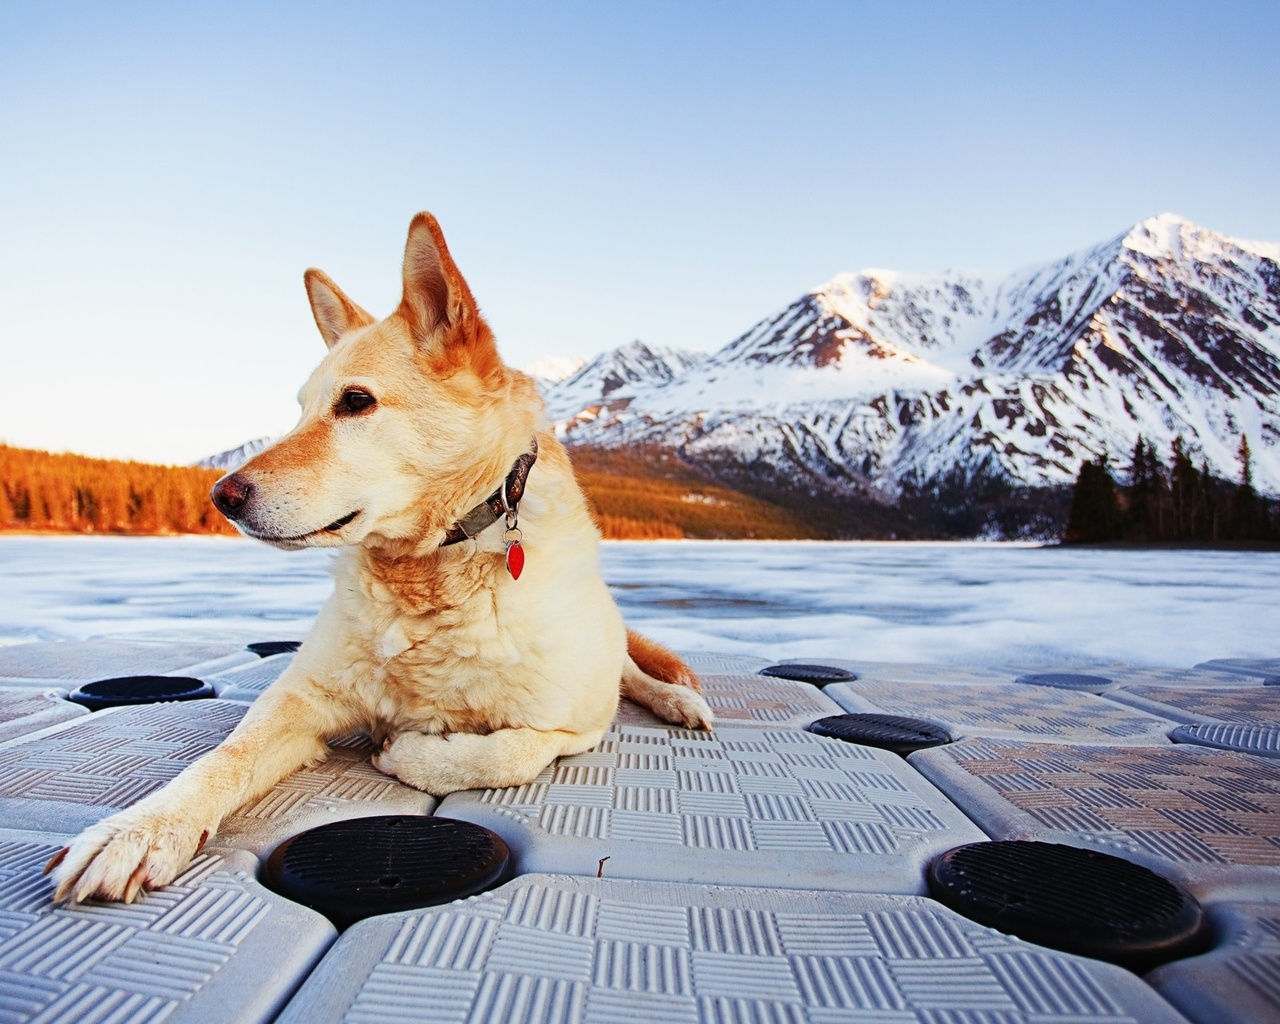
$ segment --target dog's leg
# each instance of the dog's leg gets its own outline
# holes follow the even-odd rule
[[[166,885],[183,870],[228,813],[263,794],[291,772],[323,757],[328,749],[322,737],[333,734],[345,724],[336,722],[332,706],[304,680],[290,687],[285,675],[259,698],[231,735],[218,747],[186,768],[161,790],[89,828],[50,862],[58,902],[96,897],[131,902],[140,890]]]
[[[627,634],[628,656],[623,671],[621,685],[622,695],[649,709],[666,721],[699,729],[712,729],[713,714],[699,691],[700,687],[696,674],[673,653],[655,642],[629,630]]]
[[[537,730],[530,728],[507,728],[487,734],[451,733],[446,736],[413,732],[400,733],[387,742],[382,752],[372,760],[376,768],[416,788],[440,797],[464,789],[509,787],[530,782],[558,756],[580,753],[596,745],[603,735],[605,728],[589,733]]]

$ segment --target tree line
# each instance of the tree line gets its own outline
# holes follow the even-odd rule
[[[229,522],[214,508],[208,496],[210,488],[222,473],[216,470],[90,458],[0,445],[0,531],[127,534],[237,534]],[[789,537],[801,535],[784,511],[719,488],[628,476],[624,465],[610,472],[588,471],[578,473],[604,536],[610,539],[654,539],[692,537]]]
[[[1241,473],[1235,483],[1211,475],[1203,459],[1198,470],[1180,437],[1173,442],[1171,465],[1162,464],[1153,447],[1139,435],[1126,470],[1127,484],[1121,485],[1115,480],[1106,456],[1082,463],[1074,488],[1063,541],[1070,543],[1093,543],[1119,541],[1144,543],[1177,542],[1248,542],[1280,540],[1280,515],[1274,502],[1259,494],[1253,485],[1251,455],[1247,437],[1241,437],[1237,452]]]
[[[0,531],[67,532],[134,534],[236,534],[234,527],[212,506],[208,492],[221,473],[214,470],[92,458],[71,454],[59,454],[0,445]]]

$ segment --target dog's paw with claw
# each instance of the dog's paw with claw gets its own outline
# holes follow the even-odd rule
[[[664,706],[660,714],[670,722],[684,725],[688,728],[709,731],[713,729],[713,712],[704,697],[697,691],[683,687],[677,687],[664,694]]]
[[[208,838],[209,830],[181,815],[143,812],[135,807],[110,817],[87,829],[68,847],[58,852],[46,865],[45,873],[53,876],[56,902],[82,902],[88,898],[132,903],[140,893],[166,885],[183,871]]]

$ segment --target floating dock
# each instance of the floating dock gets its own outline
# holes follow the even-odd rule
[[[675,727],[628,703],[596,749],[557,761],[527,786],[430,797],[376,771],[361,736],[336,741],[330,756],[231,816],[179,880],[133,904],[55,905],[42,865],[84,827],[154,791],[225,737],[293,657],[289,644],[170,643],[119,639],[0,647],[0,1024],[288,1024],[782,1022],[897,1024],[1268,1023],[1280,1018],[1280,662],[1225,659],[1190,668],[968,668],[819,659],[776,663],[732,654],[689,654],[718,720],[713,734]],[[124,677],[151,677],[149,700],[91,711],[84,684]],[[438,829],[406,828],[427,816],[459,823]],[[320,856],[320,838],[330,829],[342,848]],[[318,885],[337,886],[337,904],[315,895]]]

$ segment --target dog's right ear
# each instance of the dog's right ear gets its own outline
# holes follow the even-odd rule
[[[410,225],[403,265],[403,295],[401,308],[417,338],[426,339],[442,328],[455,327],[470,319],[478,319],[478,311],[468,285],[451,257],[441,229],[434,216],[425,211],[416,215]]]
[[[307,292],[315,321],[328,347],[332,348],[341,337],[352,330],[372,324],[375,320],[368,312],[350,300],[326,274],[314,267],[306,271],[304,277]]]

